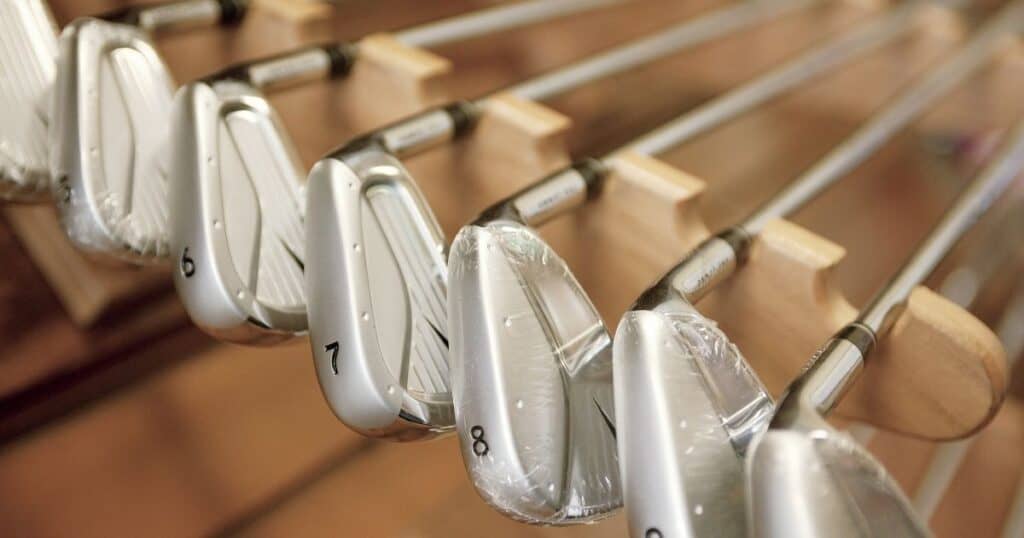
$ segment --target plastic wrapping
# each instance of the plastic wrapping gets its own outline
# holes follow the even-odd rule
[[[909,537],[930,535],[915,513],[899,487],[880,464],[850,436],[824,427],[810,431],[769,430],[758,440],[748,461],[749,512],[752,524],[752,536],[796,538],[826,536],[859,537],[892,536]]]
[[[168,158],[166,144],[169,133],[168,122],[174,88],[169,72],[144,33],[133,27],[92,19],[81,19],[65,29],[60,39],[59,65],[54,98],[51,163],[56,200],[64,228],[72,241],[82,248],[135,262],[161,261],[168,253]]]
[[[514,222],[499,221],[463,229],[453,244],[449,262],[449,325],[452,341],[452,387],[458,433],[466,467],[477,490],[487,502],[510,517],[533,524],[565,524],[591,521],[606,517],[623,504],[616,456],[610,337],[597,312],[566,265],[533,231]]]
[[[618,327],[614,349],[615,386],[619,429],[619,451],[632,536],[701,536],[746,537],[743,456],[752,437],[766,428],[774,407],[772,399],[737,349],[716,325],[679,298],[661,304],[653,311],[628,311]]]
[[[36,201],[46,197],[50,188],[50,175],[48,165],[47,126],[49,122],[49,107],[50,93],[56,72],[55,60],[57,49],[56,28],[45,5],[40,0],[0,0],[0,64],[5,69],[0,79],[0,114],[4,118],[0,123],[0,198],[19,201]]]

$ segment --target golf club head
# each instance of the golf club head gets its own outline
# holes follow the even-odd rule
[[[249,344],[273,344],[290,338],[307,330],[303,279],[304,263],[304,194],[301,163],[276,113],[260,92],[245,82],[229,80],[213,82],[194,82],[183,87],[175,98],[172,115],[173,132],[171,176],[176,184],[170,203],[175,216],[171,238],[177,268],[173,271],[176,288],[192,320],[205,331],[224,340]]]
[[[899,487],[877,461],[848,435],[836,431],[822,421],[820,427],[812,429],[771,429],[755,442],[748,460],[748,513],[751,536],[796,538],[824,536],[857,537],[897,536],[901,537],[930,536]]]
[[[0,199],[7,201],[34,202],[43,200],[50,193],[47,129],[50,119],[49,105],[52,87],[56,74],[57,30],[49,10],[41,0],[0,0],[0,102]]]
[[[640,537],[673,536],[746,536],[743,456],[752,438],[766,428],[774,409],[773,400],[736,347],[712,321],[705,318],[683,299],[673,295],[651,309],[627,311],[617,330],[613,356],[620,467],[631,535]]]
[[[463,459],[476,490],[488,503],[509,517],[529,523],[557,525],[590,522],[610,515],[623,504],[616,453],[610,337],[598,313],[563,260],[530,228],[505,219],[465,227],[457,236],[450,255],[449,326],[452,336],[452,392]]]
[[[61,34],[51,129],[51,167],[57,204],[63,225],[70,239],[82,249],[137,263],[161,261],[168,255],[168,232],[167,127],[174,86],[168,70],[145,33],[136,27],[89,18],[74,21]]]
[[[306,230],[308,259],[306,277],[310,331],[316,372],[323,392],[333,412],[349,427],[368,436],[404,441],[427,439],[454,430],[454,420],[449,385],[449,368],[446,305],[447,271],[444,235],[425,199],[401,161],[374,142],[356,145],[316,164],[310,174]]]

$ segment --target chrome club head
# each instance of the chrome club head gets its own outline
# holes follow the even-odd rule
[[[246,83],[226,80],[214,82],[196,82],[183,87],[174,100],[171,175],[175,185],[170,200],[175,218],[171,235],[175,285],[193,321],[207,332],[228,340],[265,345],[287,339],[306,330],[305,298],[303,285],[304,251],[302,166],[274,110],[258,90]]]
[[[0,73],[0,146],[0,200],[30,202],[43,200],[50,192],[50,173],[48,167],[47,127],[50,120],[49,108],[53,81],[56,75],[57,31],[51,15],[42,0],[0,0]]]
[[[648,309],[636,309],[625,314],[617,330],[614,348],[614,370],[619,458],[630,528],[632,536],[746,536],[743,457],[752,438],[766,427],[774,407],[769,394],[735,346],[717,327],[681,298],[668,296]]]
[[[323,392],[334,413],[348,426],[370,436],[404,440],[424,439],[451,431],[454,423],[449,386],[447,317],[446,312],[447,272],[444,235],[425,199],[400,160],[376,141],[355,145],[319,162],[310,173],[308,215],[306,225],[308,261],[306,275],[310,331],[317,374]]]
[[[861,370],[877,341],[877,331],[858,319],[841,330],[818,352],[798,379],[792,383],[778,405],[768,430],[753,443],[746,463],[748,516],[751,537],[811,537],[824,535],[845,537],[898,536],[929,536],[906,497],[881,465],[851,437],[838,431],[826,422],[825,417],[838,403]],[[943,237],[949,245],[955,234],[947,233]],[[886,291],[896,291],[891,284]]]
[[[61,35],[51,135],[51,167],[55,182],[55,195],[64,228],[74,243],[85,250],[100,252],[135,262],[147,262],[162,259],[168,255],[167,232],[168,222],[166,161],[167,115],[171,105],[174,85],[167,69],[144,31],[133,26],[88,18],[75,21]]]
[[[457,425],[465,465],[478,492],[490,504],[510,517],[532,523],[565,524],[585,522],[605,517],[623,505],[616,454],[611,362],[611,339],[596,310],[564,262],[528,227],[506,219],[467,226],[457,236],[450,255],[449,326],[452,331],[452,382]]]
[[[910,537],[931,535],[913,515],[913,509],[897,485],[879,463],[848,435],[838,432],[823,422],[818,427],[802,431],[770,430],[760,438],[749,462],[750,514],[751,536],[813,537],[818,536],[857,537],[893,536]]]

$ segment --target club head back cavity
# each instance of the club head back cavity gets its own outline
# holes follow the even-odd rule
[[[464,462],[477,491],[487,502],[510,517],[530,523],[559,525],[593,521],[609,515],[623,504],[616,453],[610,337],[598,313],[565,264],[530,228],[512,221],[498,220],[463,228],[453,244],[450,258],[449,325],[452,332],[452,383],[457,425]]]
[[[50,120],[49,109],[53,82],[56,75],[57,29],[49,11],[41,0],[0,0],[0,78],[0,154],[0,200],[28,202],[43,201],[50,193],[50,181],[47,128]]]
[[[170,175],[175,185],[169,202],[175,217],[170,235],[176,288],[192,320],[205,331],[224,340],[253,344],[272,344],[306,331],[305,297],[303,284],[304,258],[303,223],[305,199],[301,163],[276,113],[260,92],[245,82],[226,81],[188,83],[175,97],[171,119],[173,125]]]
[[[682,299],[667,300],[652,310],[634,310],[626,313],[619,325],[614,345],[614,369],[619,456],[630,529],[633,536],[746,536],[743,456],[752,437],[765,429],[774,409],[773,400],[734,346],[718,328]]]
[[[61,33],[51,134],[51,168],[54,178],[54,193],[63,225],[71,240],[81,248],[134,262],[160,261],[168,255],[168,232],[167,124],[174,88],[169,72],[146,34],[136,27],[85,17],[74,22]]]
[[[307,266],[306,277],[310,331],[316,372],[325,397],[339,419],[353,429],[367,435],[398,440],[418,440],[450,432],[455,427],[449,385],[446,300],[447,268],[444,235],[425,199],[400,160],[370,140],[319,162],[310,173],[307,223]]]

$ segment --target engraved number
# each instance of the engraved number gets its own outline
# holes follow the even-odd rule
[[[337,361],[339,350],[339,343],[336,341],[332,342],[332,343],[325,345],[325,351],[331,352],[331,365],[334,375],[338,375]]]
[[[489,453],[489,447],[484,437],[485,433],[483,426],[473,426],[471,429],[471,436],[474,440],[472,446],[474,454],[479,457],[483,457]]]
[[[186,278],[191,278],[195,273],[196,267],[193,259],[189,255],[189,249],[186,247],[183,252],[181,260],[181,268],[183,273]]]

